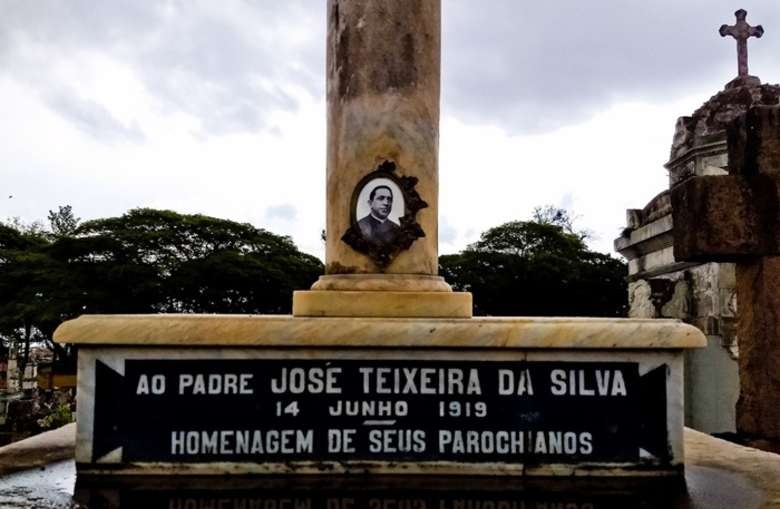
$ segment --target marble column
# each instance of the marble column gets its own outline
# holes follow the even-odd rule
[[[449,286],[438,275],[437,221],[438,207],[438,156],[440,77],[440,0],[328,0],[327,79],[327,167],[326,274],[313,286],[313,290],[449,291]],[[341,239],[351,225],[351,210],[353,193],[360,180],[385,161],[394,161],[399,175],[418,178],[416,190],[428,206],[416,212],[416,220],[426,235],[415,240],[408,249],[401,251],[387,266],[380,266],[370,257],[355,250]]]

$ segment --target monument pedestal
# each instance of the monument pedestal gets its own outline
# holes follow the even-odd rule
[[[584,318],[368,318],[212,315],[94,315],[65,322],[56,332],[56,341],[79,344],[77,463],[79,474],[442,474],[536,476],[679,476],[683,469],[683,349],[706,345],[700,330],[676,321]]]
[[[416,318],[472,318],[472,295],[466,292],[372,291],[296,291],[293,297],[293,316],[298,317],[393,317]]]

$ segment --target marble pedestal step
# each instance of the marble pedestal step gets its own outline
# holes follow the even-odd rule
[[[65,322],[55,331],[54,338],[56,342],[97,346],[214,347],[346,347],[386,348],[395,347],[483,349],[488,348],[519,349],[620,350],[675,350],[704,347],[707,341],[700,330],[677,320],[549,317],[478,317],[466,319],[448,318],[302,317],[282,315],[139,314],[135,315],[87,315]]]
[[[373,318],[207,315],[126,315],[118,316],[84,316],[65,323],[54,333],[57,341],[79,344],[77,463],[79,472],[100,475],[133,474],[381,474],[519,476],[677,476],[683,473],[683,349],[704,346],[705,338],[697,328],[671,320],[559,318]]]
[[[470,318],[472,314],[472,294],[467,292],[421,291],[329,291],[295,291],[293,297],[293,316],[298,317],[396,317],[419,318]]]

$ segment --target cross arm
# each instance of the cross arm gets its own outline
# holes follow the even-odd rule
[[[719,29],[719,34],[723,37],[729,35],[735,38],[737,38],[738,34],[737,27],[735,26],[730,26],[726,24],[723,24]]]
[[[754,27],[750,27],[749,32],[749,36],[758,37],[756,38],[761,38],[764,32],[764,28],[760,25],[758,25]]]

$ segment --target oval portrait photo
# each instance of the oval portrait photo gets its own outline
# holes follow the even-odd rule
[[[340,239],[355,250],[371,258],[380,270],[388,266],[397,254],[409,248],[416,239],[424,237],[425,233],[416,220],[416,215],[419,210],[428,206],[414,188],[418,181],[417,177],[409,175],[396,175],[396,163],[387,159],[366,175],[356,184],[351,198],[350,211],[350,226]]]
[[[387,245],[395,243],[401,228],[399,218],[405,215],[404,195],[402,191],[394,181],[388,178],[379,177],[369,180],[360,190],[355,205],[354,216],[359,230],[364,239],[371,243],[379,245]]]

